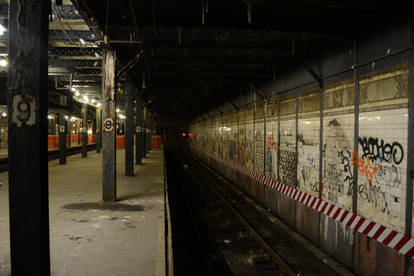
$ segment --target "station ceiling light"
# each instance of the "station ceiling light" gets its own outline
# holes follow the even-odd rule
[[[8,62],[7,58],[1,58],[0,61],[0,66],[2,67],[6,67],[8,63]]]
[[[5,28],[1,23],[0,26],[0,36],[2,36],[7,30],[6,26]]]

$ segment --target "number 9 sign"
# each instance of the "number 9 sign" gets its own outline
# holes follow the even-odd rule
[[[111,118],[107,118],[104,123],[104,130],[107,131],[108,131],[108,132],[113,130],[113,120]]]

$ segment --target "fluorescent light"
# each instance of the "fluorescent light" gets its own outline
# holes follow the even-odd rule
[[[66,114],[64,117],[67,121],[68,117]]]
[[[1,23],[0,26],[0,36],[2,36],[7,30]]]
[[[6,112],[2,112],[1,115],[2,117],[6,117],[7,115],[7,113]]]
[[[47,118],[49,119],[53,119],[53,116],[52,115],[48,115]]]
[[[0,66],[2,67],[6,67],[8,63],[7,59],[6,58],[2,58],[1,60],[0,58]]]
[[[99,58],[97,59],[101,58],[101,57],[98,52],[95,52],[94,54],[96,58]]]
[[[75,94],[75,96],[79,97],[80,96],[80,92],[78,91],[76,91]]]
[[[101,105],[101,103],[99,101],[97,104],[97,107],[100,107]]]
[[[79,37],[79,40],[82,45],[86,45],[86,42],[83,38]]]
[[[73,87],[71,87],[71,91],[75,91],[74,92],[77,90]]]
[[[116,112],[119,113],[120,111],[119,107],[118,109],[117,107]]]
[[[85,95],[84,94],[83,98],[86,103],[89,101],[88,97]]]
[[[91,99],[91,103],[94,104],[95,103],[95,99]]]

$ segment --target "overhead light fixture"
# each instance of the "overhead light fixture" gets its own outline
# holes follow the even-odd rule
[[[0,26],[0,36],[2,36],[7,30],[1,23]]]
[[[49,114],[47,117],[49,119],[53,119],[53,116]]]
[[[6,67],[8,63],[8,62],[7,58],[1,58],[0,61],[0,66],[2,67]]]
[[[6,117],[7,115],[7,113],[6,112],[2,112],[1,115],[2,117]]]
[[[78,91],[76,91],[75,94],[75,96],[79,97],[80,96],[80,92]]]
[[[84,94],[83,98],[86,103],[88,103],[89,100],[87,96],[85,95]]]
[[[68,117],[66,114],[64,117],[67,121]]]
[[[100,107],[101,105],[101,103],[99,101],[97,104],[97,107]]]
[[[82,45],[86,45],[86,41],[81,37],[79,37],[79,40]]]
[[[120,111],[119,107],[118,109],[117,107],[116,112],[119,113]]]
[[[95,52],[94,54],[96,58],[99,58],[97,59],[101,58],[101,57],[98,52]]]

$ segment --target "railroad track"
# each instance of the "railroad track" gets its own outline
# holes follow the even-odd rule
[[[316,248],[296,233],[218,173],[196,157],[187,153],[181,152],[180,156],[183,166],[197,187],[193,191],[194,204],[209,229],[210,240],[214,242],[215,248],[219,251],[231,274],[236,275],[352,275],[350,272]]]

